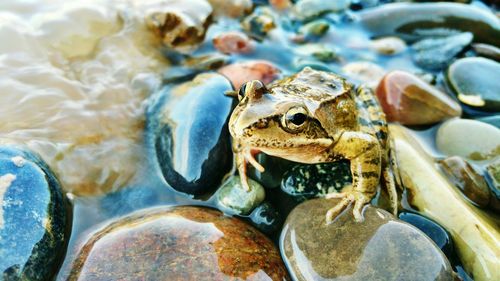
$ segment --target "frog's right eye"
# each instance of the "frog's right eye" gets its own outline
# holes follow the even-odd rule
[[[247,87],[247,83],[244,83],[240,88],[238,94],[238,99],[241,101],[245,96],[246,89]]]
[[[308,114],[307,110],[303,107],[299,106],[300,107],[294,107],[290,108],[287,113],[283,115],[282,120],[282,127],[287,131],[292,133],[296,133],[301,131],[306,123],[308,119]]]

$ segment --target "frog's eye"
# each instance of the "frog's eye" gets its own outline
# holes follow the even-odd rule
[[[244,83],[240,88],[238,94],[238,99],[241,101],[245,96],[245,92],[247,87],[247,83]]]
[[[305,108],[301,107],[293,107],[289,109],[287,113],[283,115],[282,122],[282,126],[287,130],[293,132],[297,132],[301,130],[306,122],[308,118],[307,110]]]

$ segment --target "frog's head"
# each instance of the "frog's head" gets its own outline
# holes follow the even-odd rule
[[[318,162],[318,157],[334,143],[334,139],[328,134],[328,130],[324,127],[325,121],[318,113],[319,109],[326,98],[331,98],[336,95],[332,91],[341,91],[343,81],[329,80],[320,85],[321,81],[311,81],[318,85],[308,84],[312,74],[326,75],[329,73],[305,69],[297,75],[275,82],[267,88],[262,82],[256,80],[244,84],[239,91],[238,95],[239,103],[232,113],[230,120],[230,132],[234,140],[245,147],[261,151],[267,154],[303,163],[313,163]]]

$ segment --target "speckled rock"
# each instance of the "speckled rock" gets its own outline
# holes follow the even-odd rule
[[[412,45],[413,52],[413,58],[416,64],[424,68],[431,69],[441,69],[445,67],[460,53],[472,42],[473,34],[469,32],[466,32],[445,37],[431,38],[421,40]]]
[[[241,184],[241,180],[239,176],[233,176],[222,185],[217,192],[216,199],[217,197],[217,204],[228,213],[240,215],[247,215],[265,199],[265,189],[257,182],[248,178],[250,190],[245,192]]]
[[[154,32],[162,41],[167,46],[182,52],[188,52],[196,48],[204,39],[207,28],[211,22],[212,8],[210,4],[205,0],[195,0],[188,2],[181,0],[153,0],[142,6],[145,11],[145,22],[148,28]]]
[[[463,58],[451,64],[446,73],[446,81],[449,86],[454,92],[459,100],[463,103],[475,109],[486,111],[496,112],[500,112],[500,85],[497,81],[500,71],[500,63],[484,58]]]
[[[365,220],[361,223],[356,223],[353,218],[351,206],[330,225],[325,224],[325,213],[339,201],[335,200],[314,199],[305,202],[295,208],[290,214],[282,231],[280,242],[280,249],[291,275],[294,280],[440,280],[453,280],[453,274],[449,263],[444,255],[428,237],[414,227],[396,219],[386,211],[369,206],[364,209]]]
[[[232,154],[227,124],[228,119],[232,109],[233,99],[223,95],[227,91],[232,90],[230,83],[225,77],[216,73],[205,73],[197,76],[191,81],[180,84],[167,86],[161,91],[151,97],[147,111],[146,141],[153,158],[158,160],[159,166],[165,180],[170,186],[179,191],[192,194],[200,194],[216,188],[220,185],[224,176],[231,169],[232,161]]]
[[[452,119],[441,125],[437,132],[436,139],[437,147],[444,153],[450,156],[455,155],[475,160],[485,160],[500,155],[500,129],[488,124],[479,121],[464,119]]]
[[[451,156],[439,162],[443,170],[450,180],[471,202],[480,207],[487,207],[490,201],[490,192],[486,181],[470,164],[460,157],[456,156]]]
[[[388,121],[401,123],[407,125],[423,125],[436,123],[454,117],[460,116],[462,113],[461,106],[450,97],[411,73],[400,71],[393,71],[384,76],[377,88],[376,94],[385,113]]]
[[[326,194],[334,192],[339,192],[343,187],[352,183],[352,180],[349,163],[346,161],[338,161],[340,162],[317,164],[312,165],[308,164],[301,164],[297,165],[285,173],[281,185],[281,189],[286,193],[290,195],[298,201],[304,201],[304,200],[316,197],[324,197]]]
[[[118,280],[122,279],[133,280],[167,280],[171,281],[192,280],[277,280],[289,280],[279,253],[270,240],[254,228],[238,219],[225,216],[218,211],[199,207],[162,207],[142,211],[128,216],[107,226],[93,235],[81,249],[74,263],[68,280]]]
[[[10,146],[0,146],[0,280],[51,280],[58,270],[64,257],[67,243],[69,239],[69,230],[71,226],[71,214],[68,202],[62,192],[58,180],[43,161],[32,153]]]
[[[227,77],[231,82],[235,89],[238,89],[245,83],[252,80],[260,80],[266,84],[267,84],[278,78],[280,70],[270,62],[262,60],[257,60],[253,61],[249,61],[231,64],[221,68],[218,72]]]

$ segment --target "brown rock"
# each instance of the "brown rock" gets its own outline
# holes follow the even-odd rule
[[[471,165],[459,156],[452,156],[439,162],[445,173],[453,184],[461,190],[464,195],[475,204],[480,207],[484,207],[488,206],[490,199],[490,192],[486,181]]]
[[[222,33],[213,38],[213,43],[214,47],[221,52],[226,54],[241,53],[249,53],[254,50],[254,46],[250,38],[246,34],[239,32],[233,31]]]
[[[243,84],[249,81],[256,80],[261,80],[265,84],[267,84],[278,78],[280,70],[268,61],[260,60],[251,61],[231,64],[226,66],[219,69],[218,72],[227,77],[231,82],[235,89],[239,89]]]
[[[416,76],[412,74],[402,71],[393,71],[384,76],[376,91],[378,98],[383,109],[387,116],[388,121],[401,123],[407,125],[420,125],[431,124],[442,121],[449,118],[460,116],[462,112],[460,105],[451,98],[434,87],[428,84]]]
[[[111,224],[93,235],[83,247],[75,261],[68,280],[187,280],[287,280],[288,277],[279,253],[269,239],[252,227],[237,219],[225,216],[219,211],[206,208],[185,206],[172,208],[156,208],[134,214]]]
[[[364,221],[360,223],[354,221],[351,206],[344,212],[330,225],[325,225],[325,213],[338,202],[337,200],[316,199],[305,202],[295,208],[288,217],[281,235],[280,246],[284,258],[293,280],[343,280],[453,280],[453,272],[447,259],[436,245],[426,236],[416,228],[395,218],[386,211],[369,206],[364,209]]]

